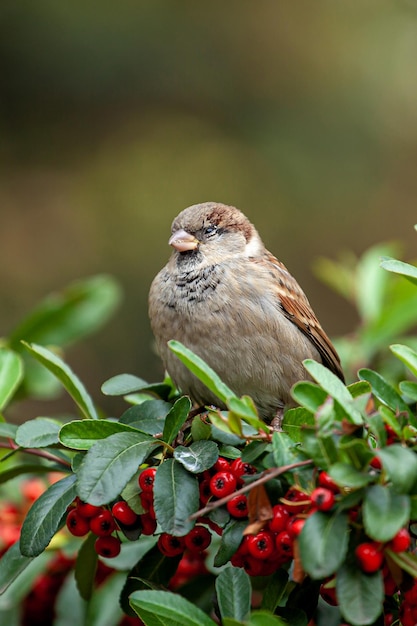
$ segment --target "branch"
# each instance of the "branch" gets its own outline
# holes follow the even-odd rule
[[[53,462],[58,463],[68,468],[71,468],[71,463],[64,460],[46,451],[37,449],[29,448],[22,448],[16,444],[12,442],[6,443],[0,441],[0,448],[8,449],[14,452],[22,452],[26,453],[43,458],[49,461]]]
[[[189,519],[192,520],[206,515],[215,509],[227,503],[229,500],[238,495],[243,494],[255,487],[261,485],[274,478],[286,472],[299,467],[304,467],[314,462],[310,459],[301,461],[288,465],[265,470],[259,478],[247,484],[240,489],[218,500],[210,502],[202,509],[192,514]]]

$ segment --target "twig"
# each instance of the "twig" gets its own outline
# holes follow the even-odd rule
[[[233,497],[243,494],[255,487],[260,485],[286,472],[299,467],[303,467],[312,463],[312,459],[306,459],[308,460],[301,461],[288,465],[265,470],[260,477],[252,482],[245,485],[239,490],[220,499],[209,503],[202,509],[192,514],[189,519],[191,520],[196,519],[209,513],[213,510],[227,503]]]
[[[34,455],[52,462],[58,463],[66,467],[71,468],[71,464],[68,462],[58,457],[43,450],[36,449],[30,448],[23,448],[11,442],[9,443],[0,442],[0,448],[9,449],[14,452],[22,452]]]

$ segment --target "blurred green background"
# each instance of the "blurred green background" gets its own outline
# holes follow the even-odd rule
[[[355,312],[314,277],[312,267],[318,256],[335,257],[345,249],[359,254],[376,241],[401,240],[406,258],[414,254],[417,183],[417,2],[410,0],[296,0],[234,0],[206,3],[166,0],[121,0],[116,3],[44,0],[2,0],[0,10],[1,91],[0,96],[0,251],[0,333],[6,335],[15,323],[48,292],[61,288],[72,279],[108,271],[121,282],[126,296],[118,313],[104,330],[70,351],[69,362],[99,401],[101,381],[125,370],[152,381],[161,379],[163,371],[154,350],[147,315],[147,294],[151,280],[171,253],[167,244],[172,219],[184,206],[213,199],[238,206],[254,221],[268,247],[283,260],[302,285],[329,335],[346,334],[356,322]]]

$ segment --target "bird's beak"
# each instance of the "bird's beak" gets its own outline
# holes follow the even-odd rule
[[[197,248],[199,241],[191,234],[182,229],[177,231],[173,234],[169,240],[169,245],[173,246],[176,250],[180,252],[191,251]]]

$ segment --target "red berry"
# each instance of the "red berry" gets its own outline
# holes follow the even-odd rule
[[[298,537],[304,525],[306,520],[304,518],[298,517],[294,517],[289,520],[289,521],[286,528],[287,532],[289,533],[292,538]]]
[[[185,546],[192,552],[200,552],[206,549],[210,545],[211,541],[211,534],[209,530],[204,526],[196,525],[185,537]]]
[[[280,504],[273,506],[273,518],[269,521],[268,525],[270,530],[275,533],[278,533],[286,529],[288,522],[290,519],[290,515],[285,505]]]
[[[338,486],[326,471],[321,471],[319,474],[318,479],[318,483],[320,487],[323,487],[329,489],[335,493],[339,493],[340,490]]]
[[[411,543],[411,539],[410,534],[407,528],[401,528],[389,543],[388,546],[392,551],[397,552],[401,552],[405,551],[409,548]]]
[[[363,572],[368,573],[373,573],[382,568],[384,560],[384,556],[380,548],[380,544],[373,542],[365,542],[358,545],[355,550],[355,554],[359,565]]]
[[[334,492],[324,487],[319,487],[314,489],[311,495],[311,501],[314,506],[320,511],[329,511],[333,506],[335,501]]]
[[[290,514],[294,514],[301,513],[305,511],[310,508],[311,504],[311,500],[309,495],[295,488],[290,488],[287,492],[282,500],[285,506],[290,513]]]
[[[153,493],[149,492],[141,492],[139,495],[141,503],[142,506],[145,511],[149,511],[150,508],[153,504]]]
[[[146,513],[139,516],[142,530],[142,534],[145,535],[149,536],[153,535],[156,529],[157,525],[156,520],[147,513]]]
[[[263,566],[263,561],[259,558],[254,557],[249,555],[243,557],[243,567],[249,576],[260,576],[262,572]]]
[[[115,519],[122,524],[128,526],[132,526],[137,521],[138,517],[137,515],[130,507],[125,501],[117,501],[112,507],[112,514]]]
[[[221,498],[225,496],[229,495],[235,491],[237,484],[236,477],[229,471],[220,471],[213,475],[210,481],[210,489],[212,494],[217,497]]]
[[[268,531],[260,531],[255,535],[249,536],[247,543],[247,547],[250,555],[255,558],[260,559],[265,559],[271,556],[275,548],[274,543],[274,537],[272,533]]]
[[[156,468],[152,467],[147,467],[149,468],[144,469],[139,476],[138,483],[143,492],[153,492],[154,483],[156,471]]]
[[[90,529],[88,520],[80,515],[76,509],[69,510],[66,520],[66,524],[68,529],[72,535],[77,536],[83,536],[87,534]]]
[[[199,490],[200,500],[202,504],[207,504],[212,495],[212,493],[210,487],[210,481],[208,480],[203,480],[199,485]]]
[[[120,552],[121,546],[121,542],[117,537],[107,536],[99,536],[95,542],[95,550],[98,555],[104,557],[109,558],[113,558],[117,556]]]
[[[162,533],[159,538],[157,544],[159,549],[161,553],[168,557],[178,556],[184,552],[185,545],[185,541],[184,537],[176,537],[167,533]]]
[[[320,595],[329,605],[333,606],[337,606],[338,602],[336,594],[336,590],[335,586],[327,586],[328,583],[325,583],[321,585],[320,590]]]
[[[248,507],[247,498],[244,494],[240,494],[235,496],[227,502],[226,507],[231,516],[237,518],[242,518],[247,517],[248,513]]]
[[[116,525],[112,515],[109,510],[105,509],[98,515],[90,519],[90,530],[97,535],[101,537],[110,535],[116,529]]]
[[[288,558],[292,558],[293,554],[293,539],[288,531],[282,531],[276,536],[275,543],[277,549],[280,555],[284,556],[284,555]]]
[[[248,463],[243,462],[241,458],[237,458],[231,463],[230,467],[230,471],[234,474],[237,479],[240,479],[244,475],[249,475],[253,474],[257,471],[255,467]]]
[[[230,471],[230,464],[228,460],[223,457],[219,457],[215,464],[214,463],[213,469],[215,472],[222,471]]]
[[[82,517],[87,518],[91,518],[101,513],[104,509],[100,506],[96,506],[85,502],[79,501],[77,505],[77,511]]]
[[[375,469],[381,470],[382,466],[382,464],[380,459],[378,456],[374,456],[370,462],[370,466],[374,468]]]

